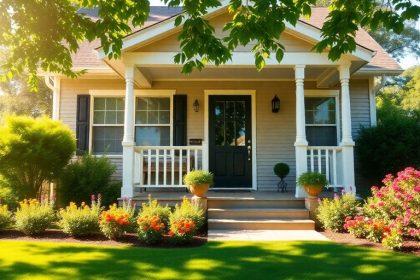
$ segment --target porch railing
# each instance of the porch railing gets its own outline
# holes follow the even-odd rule
[[[170,187],[185,187],[182,177],[189,171],[203,168],[203,150],[202,146],[138,146],[134,148],[135,153],[134,174],[134,182],[135,184],[145,188]]]
[[[336,187],[341,185],[341,176],[342,178],[341,169],[341,147],[331,146],[309,146],[307,149],[307,170],[313,172],[318,172],[324,174],[327,178],[331,186]]]

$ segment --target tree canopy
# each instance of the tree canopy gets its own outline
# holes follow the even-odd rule
[[[148,0],[115,0],[111,1],[91,0],[0,0],[0,45],[6,46],[10,50],[10,54],[4,66],[5,72],[1,78],[9,79],[27,69],[31,84],[35,84],[38,69],[74,77],[78,74],[72,70],[71,54],[77,51],[80,43],[85,40],[99,39],[104,50],[109,58],[120,58],[123,37],[131,32],[132,28],[142,26],[148,18],[150,8]],[[238,45],[245,45],[254,40],[255,44],[254,50],[256,69],[262,69],[265,64],[265,59],[273,53],[280,62],[284,53],[284,47],[277,41],[280,35],[285,29],[287,21],[294,26],[301,16],[309,16],[317,0],[256,0],[252,1],[232,0],[227,1],[229,10],[233,19],[224,26],[227,36],[223,38],[216,37],[214,28],[203,17],[209,10],[223,5],[222,0],[163,0],[169,6],[182,6],[183,13],[177,16],[176,25],[183,25],[180,40],[181,52],[175,56],[175,63],[183,63],[183,72],[188,73],[195,68],[202,69],[206,63],[222,64],[230,60],[232,52]],[[329,59],[336,60],[343,54],[356,50],[355,34],[359,27],[374,30],[381,26],[398,34],[404,30],[404,21],[409,20],[418,20],[420,12],[420,6],[413,1],[405,0],[373,1],[369,0],[332,0],[329,6],[330,12],[322,28],[322,40],[314,47],[319,52],[329,50]],[[80,12],[81,8],[98,9],[99,19],[93,20],[86,14]]]

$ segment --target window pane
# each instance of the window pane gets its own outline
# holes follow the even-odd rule
[[[170,124],[170,98],[149,98],[141,97],[137,99],[136,116],[136,124]]]
[[[170,128],[168,127],[136,127],[136,145],[145,146],[169,146],[170,144]]]
[[[147,124],[147,111],[137,111],[136,114],[136,124]]]
[[[105,123],[108,124],[116,124],[117,122],[117,112],[115,111],[108,111],[106,112]]]
[[[159,124],[158,117],[158,111],[148,111],[148,124]]]
[[[119,110],[124,110],[124,100],[123,98],[119,98],[116,100],[117,104],[116,109]]]
[[[103,98],[95,98],[94,101],[94,110],[105,110],[105,99]]]
[[[118,111],[117,114],[117,124],[124,124],[124,111]]]
[[[94,121],[93,119],[94,124],[104,124],[105,122],[105,111],[95,111],[94,114]]]
[[[170,99],[168,98],[159,98],[159,110],[170,110]]]
[[[310,146],[336,146],[337,144],[337,131],[336,126],[307,126],[306,129],[307,139]]]
[[[157,98],[147,98],[147,106],[148,110],[158,110],[159,108],[159,99]]]
[[[318,97],[305,97],[306,124],[335,124],[336,122],[335,116],[336,112],[335,103],[335,97],[324,97],[326,98]]]
[[[159,114],[159,124],[170,124],[170,111],[160,111]]]
[[[147,102],[146,98],[137,98],[137,110],[147,110]]]
[[[123,124],[124,120],[124,98],[94,98],[94,111],[93,124]]]
[[[122,147],[121,143],[123,138],[123,127],[93,127],[93,152],[96,154],[122,154]]]
[[[116,104],[117,103],[116,98],[106,98],[106,110],[116,110],[117,107]]]

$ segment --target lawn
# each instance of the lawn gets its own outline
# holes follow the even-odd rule
[[[29,241],[0,241],[0,280],[15,279],[179,279],[343,279],[415,279],[420,273],[420,258],[413,256],[352,246],[347,246],[328,242],[210,242],[200,247],[171,249],[131,247],[117,247]]]

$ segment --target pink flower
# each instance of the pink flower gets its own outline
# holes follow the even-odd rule
[[[379,201],[381,202],[378,202],[378,207],[383,207],[384,206],[384,202],[383,201]]]
[[[418,185],[414,188],[414,192],[415,192],[419,193],[420,191],[420,185]]]

